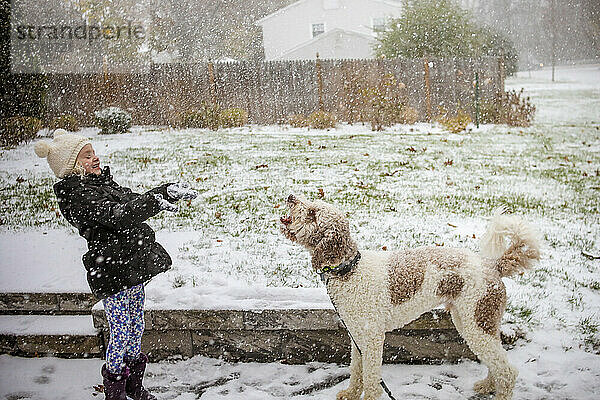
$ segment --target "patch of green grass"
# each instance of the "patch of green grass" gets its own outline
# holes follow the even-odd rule
[[[59,223],[62,217],[57,215],[58,209],[58,203],[54,194],[52,185],[54,181],[50,179],[24,178],[19,177],[17,182],[7,183],[0,191],[0,201],[3,205],[0,209],[0,218],[5,225],[14,226],[28,226],[54,224]]]
[[[600,325],[599,321],[595,318],[589,316],[584,318],[580,319],[578,326],[578,328],[581,332],[582,334],[587,335],[592,335],[598,333],[598,328]]]
[[[186,280],[183,276],[179,275],[180,276],[177,276],[173,279],[172,284],[173,288],[178,288],[182,287],[186,285]]]
[[[597,354],[600,354],[600,341],[599,328],[600,324],[597,317],[588,316],[580,319],[577,328],[583,337],[583,341],[588,350]]]
[[[594,281],[586,284],[581,285],[583,286],[589,288],[593,290],[600,291],[600,282],[598,281]]]
[[[584,309],[584,303],[583,296],[579,291],[573,290],[572,294],[567,298],[567,302],[571,305],[571,310],[573,311],[577,310],[578,311],[583,311]]]
[[[509,303],[506,308],[506,312],[512,316],[517,320],[524,323],[529,324],[533,323],[533,315],[534,313],[533,309],[521,304],[513,305]]]

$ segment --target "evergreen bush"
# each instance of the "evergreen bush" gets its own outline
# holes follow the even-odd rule
[[[401,57],[409,59],[428,57],[435,57],[444,58],[451,57],[470,58],[484,56],[502,57],[504,62],[506,75],[510,75],[517,71],[518,56],[514,44],[502,33],[476,24],[471,13],[463,9],[455,2],[451,0],[421,0],[406,2],[402,17],[391,20],[386,30],[380,32],[377,37],[378,45],[375,52],[378,57],[394,58]]]
[[[101,130],[100,134],[116,134],[128,132],[131,127],[132,121],[131,115],[127,112],[117,107],[109,107],[95,113],[96,121],[97,125]]]
[[[24,116],[17,116],[4,119],[0,125],[0,146],[15,146],[23,142],[27,142],[35,138],[37,134],[42,128],[42,123],[40,119],[34,117]]]
[[[219,106],[203,102],[198,110],[189,110],[184,112],[179,115],[179,123],[182,128],[198,128],[216,130],[221,126],[221,109]]]

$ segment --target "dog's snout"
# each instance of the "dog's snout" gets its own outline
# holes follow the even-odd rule
[[[296,199],[294,195],[292,194],[290,194],[287,199],[288,204],[289,203],[293,203],[292,204],[296,203]]]

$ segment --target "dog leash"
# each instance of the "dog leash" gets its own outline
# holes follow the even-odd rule
[[[336,305],[331,295],[329,294],[328,287],[329,278],[325,278],[326,272],[321,272],[319,273],[321,281],[325,284],[327,294],[340,321],[347,332],[352,342],[356,348],[359,354],[362,358],[362,353],[360,348],[356,342],[349,329],[341,317]],[[380,380],[380,384],[390,399],[391,400],[396,400],[391,391],[386,384],[383,379]],[[358,253],[358,258],[360,258],[360,253]]]

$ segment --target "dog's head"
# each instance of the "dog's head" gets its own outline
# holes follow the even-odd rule
[[[281,230],[287,238],[302,245],[312,253],[313,259],[313,267],[317,269],[324,265],[333,265],[344,261],[356,253],[356,246],[350,236],[349,223],[343,213],[332,206],[320,200],[310,201],[300,196],[290,195],[287,200],[287,204],[290,214],[281,218]]]

